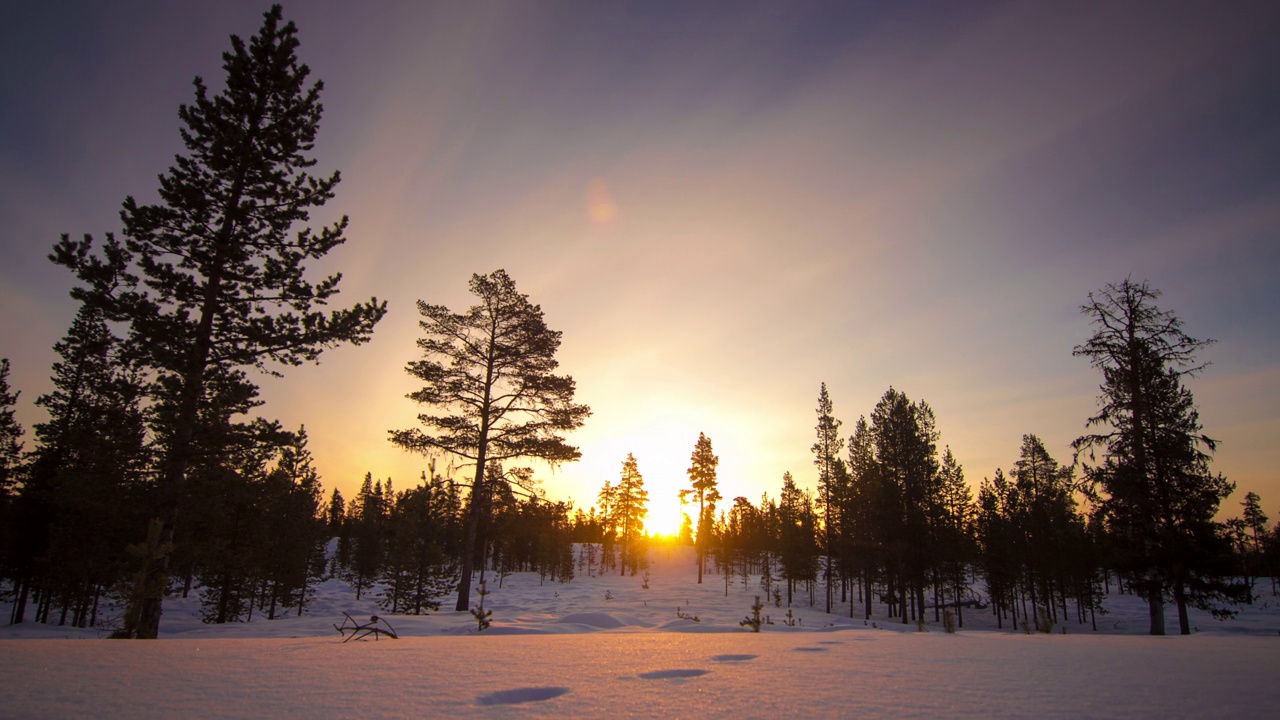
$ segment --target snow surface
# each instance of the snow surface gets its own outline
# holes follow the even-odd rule
[[[781,624],[787,609],[766,606],[775,623],[756,635],[739,626],[759,589],[756,578],[731,585],[726,598],[723,578],[710,574],[697,586],[690,548],[655,549],[648,590],[639,576],[580,576],[570,583],[541,582],[535,573],[488,578],[494,626],[479,634],[470,615],[447,610],[424,617],[390,616],[337,580],[325,583],[305,617],[214,626],[200,624],[197,597],[167,600],[160,642],[90,642],[106,632],[26,624],[0,628],[0,716],[18,718],[69,717],[436,717],[775,717],[801,714],[820,717],[1234,717],[1263,715],[1280,700],[1280,603],[1265,580],[1257,586],[1265,597],[1233,621],[1221,622],[1197,611],[1193,636],[1146,637],[1146,606],[1133,597],[1112,595],[1096,632],[1088,625],[1066,624],[1066,635],[997,631],[989,612],[966,611],[966,629],[949,635],[933,622],[925,633],[878,615],[870,622],[822,612],[823,597],[796,596],[796,627]],[[402,638],[344,642],[334,628],[345,611],[360,619],[375,613],[387,618]],[[676,617],[676,606],[699,622]]]

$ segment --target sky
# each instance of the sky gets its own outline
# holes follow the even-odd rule
[[[285,3],[285,17],[299,24],[300,57],[325,84],[317,172],[341,171],[343,181],[312,227],[349,215],[348,241],[315,267],[315,273],[341,271],[348,305],[375,295],[391,308],[369,344],[327,351],[319,363],[262,379],[265,416],[307,429],[323,481],[350,497],[367,471],[404,489],[418,479],[428,461],[391,446],[387,431],[417,426],[406,363],[419,357],[416,300],[466,309],[470,275],[504,268],[564,337],[558,358],[594,414],[571,438],[584,454],[578,463],[537,471],[548,494],[587,507],[633,452],[651,496],[651,526],[673,530],[694,442],[702,431],[713,440],[724,497],[777,495],[784,470],[811,488],[818,388],[826,382],[846,436],[890,386],[933,406],[941,435],[973,484],[1016,461],[1022,434],[1036,433],[1061,462],[1095,409],[1100,375],[1071,351],[1091,334],[1080,308],[1092,291],[1130,277],[1151,282],[1191,336],[1218,341],[1200,354],[1211,365],[1191,383],[1207,434],[1221,441],[1213,467],[1238,484],[1230,514],[1249,489],[1280,517],[1280,48],[1280,6],[1265,2],[1116,3],[1112,2],[366,2]],[[53,348],[74,317],[70,274],[46,260],[59,235],[117,231],[123,198],[155,201],[157,180],[181,150],[176,113],[197,74],[219,89],[228,36],[254,34],[265,3],[51,2],[10,7],[0,34],[0,357],[9,357],[25,426],[43,419],[33,400],[48,390]]]

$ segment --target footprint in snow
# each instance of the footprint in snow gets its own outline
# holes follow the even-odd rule
[[[476,704],[481,706],[518,704],[548,700],[561,696],[570,692],[570,688],[564,687],[527,687],[501,691],[485,694],[477,697]]]
[[[668,669],[648,672],[639,674],[639,678],[650,680],[688,678],[701,676],[709,673],[712,671],[701,669]]]
[[[723,654],[710,657],[712,660],[718,662],[743,662],[756,659],[759,655],[749,654]]]
[[[816,644],[823,645],[840,645],[844,643],[841,641],[820,641]]]
[[[792,650],[798,652],[824,652],[828,650],[824,647],[797,647]]]

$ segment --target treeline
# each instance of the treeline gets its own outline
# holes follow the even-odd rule
[[[847,455],[819,457],[820,482],[815,491],[798,487],[788,471],[776,499],[766,492],[757,503],[738,495],[727,508],[705,507],[700,537],[686,541],[704,548],[709,570],[719,574],[726,586],[758,577],[762,591],[779,606],[825,603],[828,613],[845,604],[850,616],[893,618],[903,623],[952,622],[963,628],[966,612],[989,612],[1000,627],[1047,631],[1069,622],[1095,625],[1104,597],[1114,590],[1138,593],[1148,578],[1132,569],[1101,503],[1090,503],[1073,465],[1059,463],[1036,435],[1023,436],[1019,455],[1007,474],[1000,469],[981,481],[976,498],[950,448],[937,449],[939,437],[931,407],[890,387],[868,418],[858,418],[852,436],[823,443],[822,428],[839,429],[824,385],[820,395],[817,451],[847,450]],[[1270,578],[1270,592],[1276,594],[1280,567],[1280,524],[1269,526],[1257,493],[1246,494],[1243,518],[1215,524],[1195,558],[1196,582],[1183,590],[1189,604],[1229,616],[1231,603],[1251,603],[1259,596],[1258,578]]]
[[[831,613],[835,594],[855,612],[854,596],[869,620],[876,604],[903,623],[950,618],[963,627],[964,607],[987,607],[998,623],[1046,630],[1068,620],[1092,623],[1112,583],[1148,602],[1152,634],[1164,634],[1164,607],[1169,601],[1176,605],[1180,633],[1189,634],[1188,607],[1198,607],[1221,617],[1234,614],[1233,606],[1255,601],[1257,577],[1270,576],[1273,594],[1280,571],[1280,525],[1270,528],[1257,493],[1246,493],[1242,516],[1222,523],[1215,518],[1235,485],[1208,467],[1217,442],[1204,433],[1186,378],[1202,369],[1195,352],[1210,343],[1186,336],[1176,315],[1155,306],[1158,291],[1129,279],[1092,294],[1082,310],[1094,325],[1094,337],[1074,350],[1103,372],[1098,414],[1084,422],[1090,433],[1074,440],[1071,463],[1059,463],[1035,434],[1023,435],[1020,453],[1007,475],[999,469],[981,482],[976,499],[950,447],[942,447],[931,406],[891,387],[867,416],[859,417],[850,436],[842,436],[825,383],[819,392],[814,456],[819,478],[815,492],[797,489],[788,472],[778,501],[763,497],[758,507],[742,496],[716,518],[714,472],[708,484],[705,469],[717,462],[705,437],[699,439],[688,474],[699,501],[699,582],[705,556],[716,556],[728,582],[733,566],[761,573],[766,592],[771,589],[774,559],[790,603],[797,583],[822,586],[826,611]],[[971,594],[980,575],[986,590],[981,597]]]
[[[312,595],[316,568],[323,565],[324,526],[319,520],[321,489],[303,427],[293,433],[262,419],[239,423],[230,419],[255,405],[252,388],[231,374],[215,378],[220,392],[210,394],[202,405],[196,441],[199,447],[180,500],[187,520],[171,543],[146,531],[164,497],[155,477],[170,437],[172,402],[130,360],[98,309],[85,305],[56,349],[60,359],[53,365],[53,390],[35,401],[50,414],[47,421],[34,426],[35,447],[24,454],[12,408],[18,394],[8,389],[6,361],[0,380],[5,418],[4,488],[0,501],[0,574],[8,583],[5,597],[13,603],[9,622],[37,621],[86,627],[96,624],[105,599],[126,600],[147,588],[137,573],[162,556],[170,556],[174,590],[186,594],[197,584],[204,587],[205,618],[217,622],[245,618],[257,608],[271,618],[291,608],[301,612]]]
[[[147,587],[148,565],[167,555],[170,579],[159,592],[183,595],[199,591],[204,622],[221,623],[305,613],[319,583],[335,577],[350,584],[359,596],[376,588],[378,604],[390,613],[416,614],[440,608],[440,598],[457,590],[469,491],[451,478],[425,472],[418,486],[400,492],[369,475],[349,503],[336,488],[326,502],[303,427],[293,433],[262,419],[239,423],[231,417],[252,407],[252,395],[232,381],[218,386],[226,395],[209,394],[196,437],[201,448],[187,472],[181,499],[183,518],[172,543],[162,543],[153,519],[163,491],[154,480],[167,438],[168,405],[152,401],[102,316],[86,305],[57,349],[52,392],[35,400],[51,417],[34,427],[35,447],[26,453],[13,411],[19,394],[8,386],[9,361],[0,361],[0,598],[10,603],[9,624],[30,621],[79,627],[120,627],[130,620],[118,614],[137,607],[139,595],[158,591]],[[521,473],[507,473],[494,462],[478,500],[480,521],[475,565],[501,575],[530,570],[562,583],[574,578],[573,541],[613,539],[612,515],[572,514],[572,503],[550,501],[522,490]]]

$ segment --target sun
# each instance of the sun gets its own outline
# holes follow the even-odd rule
[[[676,537],[682,524],[685,510],[678,501],[678,497],[656,497],[651,493],[649,502],[647,507],[648,513],[645,518],[645,529],[651,536],[656,535],[671,537]]]

